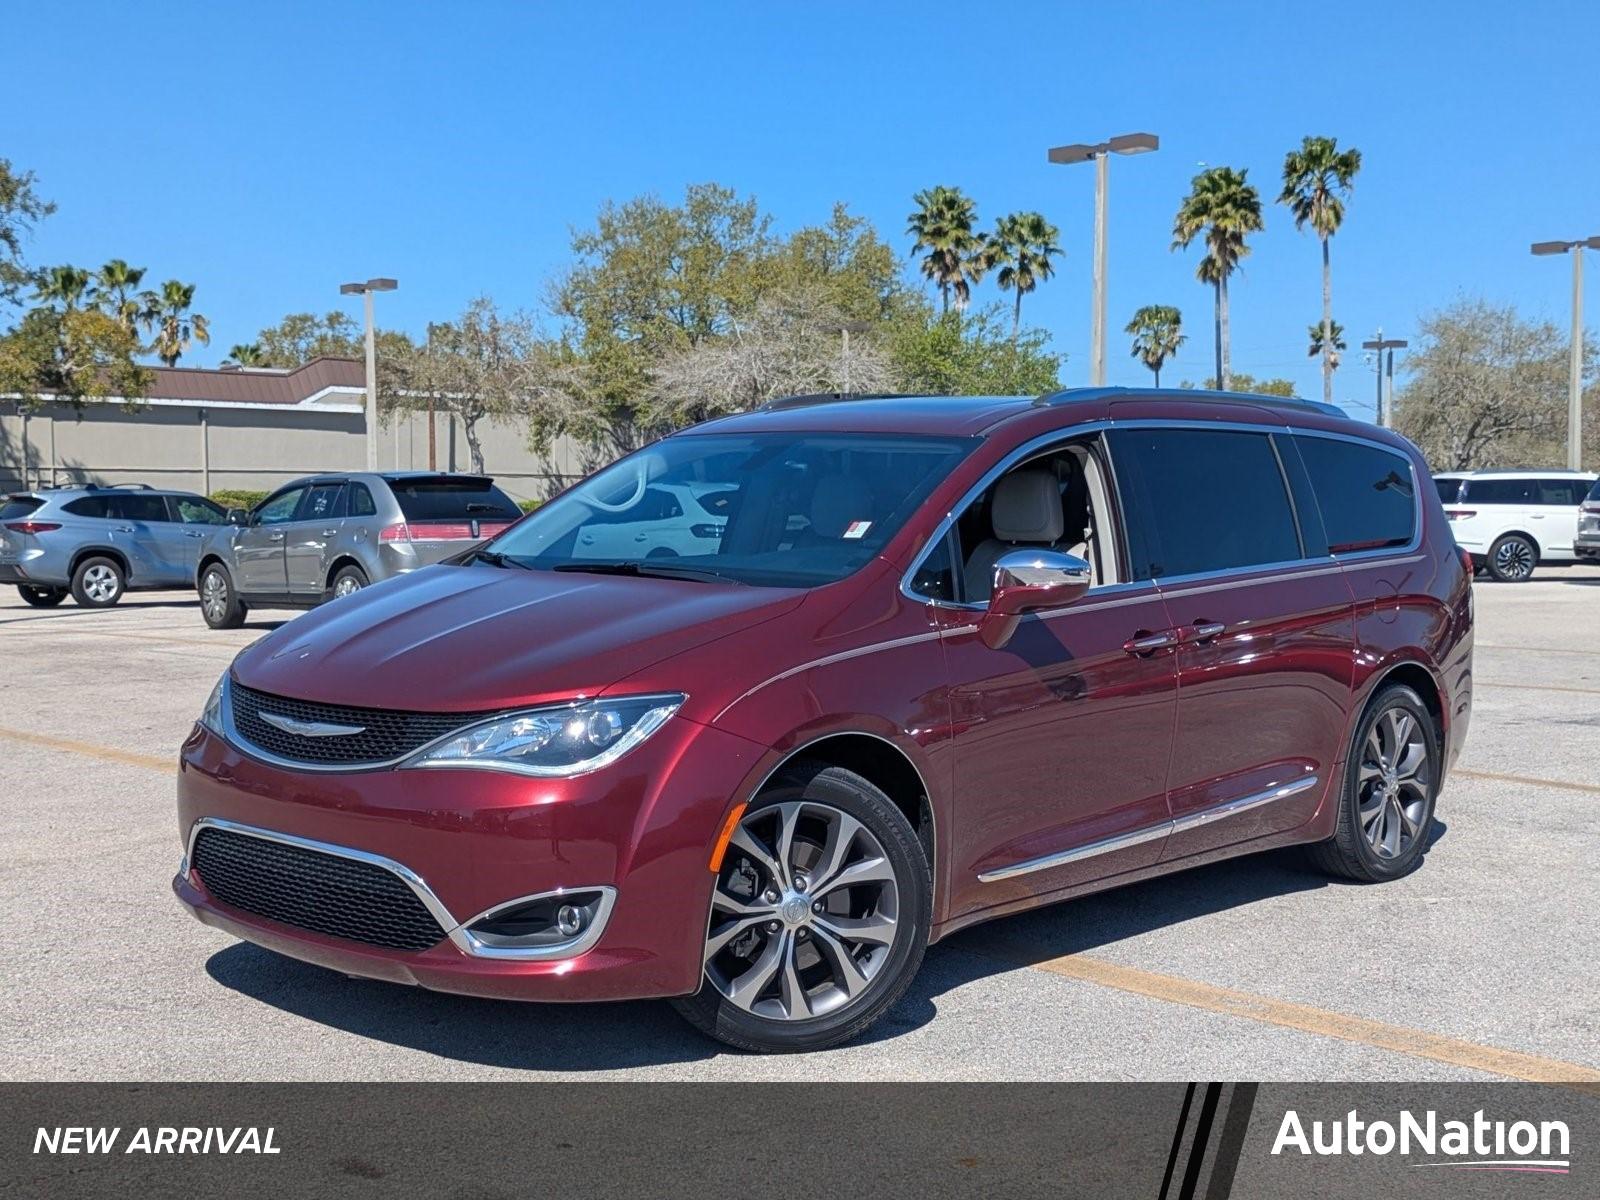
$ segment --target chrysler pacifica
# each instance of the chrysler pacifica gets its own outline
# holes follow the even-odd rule
[[[669,436],[596,474],[478,548],[298,618],[246,648],[219,681],[180,756],[178,897],[200,920],[275,951],[349,974],[480,996],[561,1002],[667,996],[703,1032],[750,1050],[811,1050],[847,1040],[876,1021],[907,989],[929,943],[981,921],[1202,863],[1297,843],[1330,873],[1372,883],[1407,875],[1427,853],[1436,797],[1469,725],[1472,628],[1470,563],[1454,544],[1436,489],[1411,443],[1319,404],[1265,397],[1095,389],[1028,398],[796,398]]]

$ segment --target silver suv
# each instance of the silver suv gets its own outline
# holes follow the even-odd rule
[[[215,532],[203,546],[192,578],[199,593],[203,618],[214,629],[240,626],[251,606],[309,608],[377,582],[439,561],[502,531],[522,515],[517,505],[484,476],[419,472],[322,475],[296,480],[267,497],[248,513],[230,509],[225,527]]]
[[[104,608],[116,604],[127,591],[191,586],[202,549],[212,531],[226,526],[226,510],[209,499],[192,493],[151,489],[142,484],[113,487],[84,486],[13,493],[0,498],[0,583],[15,584],[24,601],[36,607],[54,607],[71,594],[79,605]]]

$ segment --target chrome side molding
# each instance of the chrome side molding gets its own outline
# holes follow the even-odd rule
[[[1098,841],[979,873],[977,877],[980,883],[990,883],[1053,868],[1124,849],[1191,829],[1305,792],[1318,784],[1319,776],[1311,774],[1294,781],[1159,823]]]

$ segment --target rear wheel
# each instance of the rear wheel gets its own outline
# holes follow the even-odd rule
[[[68,589],[64,588],[35,585],[18,585],[17,589],[24,602],[33,607],[46,608],[54,607],[62,603],[68,594]]]
[[[1430,714],[1415,690],[1396,683],[1382,689],[1372,700],[1358,725],[1346,762],[1344,789],[1334,838],[1310,847],[1314,860],[1329,873],[1364,882],[1381,882],[1405,876],[1421,864],[1427,845],[1437,797],[1441,759],[1437,733]]]
[[[1489,572],[1496,580],[1503,582],[1522,582],[1530,578],[1539,559],[1537,548],[1531,540],[1520,534],[1507,534],[1496,540],[1491,547],[1486,564]]]
[[[248,611],[247,606],[240,601],[228,571],[219,563],[212,563],[202,573],[199,589],[200,602],[203,618],[212,629],[227,629],[238,628],[243,622]]]
[[[796,764],[782,771],[750,806],[736,828],[716,880],[703,955],[703,982],[697,995],[672,1002],[702,1032],[738,1048],[763,1052],[819,1050],[847,1041],[871,1026],[901,997],[918,969],[926,946],[931,908],[931,876],[917,832],[886,795],[862,777],[842,768],[814,762]]]
[[[338,598],[349,595],[368,586],[369,581],[365,572],[358,566],[351,565],[343,567],[335,576],[331,588],[332,598]]]
[[[70,590],[78,605],[96,608],[114,606],[125,592],[125,575],[120,565],[113,559],[102,556],[93,556],[83,560],[74,572]]]

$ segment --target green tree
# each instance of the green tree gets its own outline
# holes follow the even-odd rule
[[[71,312],[81,308],[89,291],[91,277],[89,271],[69,265],[51,267],[40,273],[36,286],[37,298],[46,305],[59,305],[62,312]]]
[[[261,344],[252,342],[232,345],[223,365],[234,365],[242,367],[262,367],[267,365]]]
[[[1246,394],[1277,396],[1292,398],[1298,394],[1293,382],[1284,378],[1259,378],[1246,373],[1234,373],[1226,390]],[[1215,377],[1208,377],[1199,386],[1208,390],[1217,390],[1219,386]],[[1190,389],[1197,387],[1192,381],[1184,381],[1179,388]]]
[[[1344,337],[1344,328],[1339,322],[1329,320],[1324,324],[1313,324],[1308,327],[1308,336],[1309,342],[1308,357],[1323,356],[1330,369],[1335,370],[1340,366],[1342,352],[1348,349]]]
[[[346,313],[333,310],[320,317],[308,312],[288,314],[275,325],[261,330],[254,339],[262,352],[261,366],[294,369],[318,357],[362,357],[364,353],[363,327]]]
[[[172,367],[193,342],[203,344],[209,344],[209,325],[206,317],[191,311],[196,285],[168,279],[158,292],[153,349],[165,366]]]
[[[983,275],[986,238],[976,230],[977,216],[975,203],[959,189],[940,185],[916,193],[912,200],[918,207],[908,218],[907,232],[914,238],[912,253],[923,255],[919,264],[920,273],[937,286],[941,294],[941,311],[949,312],[952,298],[958,311],[964,309],[970,300],[971,288]]]
[[[18,171],[9,160],[0,157],[0,303],[9,304],[16,303],[24,288],[33,283],[33,277],[25,266],[22,252],[24,240],[32,234],[38,224],[56,210],[54,204],[39,197],[35,189],[37,179],[32,171]]]
[[[135,400],[147,393],[151,373],[133,361],[140,348],[137,337],[109,315],[92,309],[39,307],[27,312],[17,325],[0,337],[0,394],[16,394],[24,405],[34,407],[47,400],[64,401],[80,409],[85,403],[115,397]]]
[[[1197,279],[1214,287],[1216,374],[1224,389],[1229,388],[1230,368],[1228,279],[1249,251],[1246,236],[1264,228],[1259,192],[1247,182],[1247,171],[1215,166],[1196,175],[1175,219],[1172,249],[1185,248],[1202,233],[1206,252],[1197,267]]]
[[[1023,294],[1034,291],[1039,282],[1050,279],[1054,269],[1050,259],[1063,253],[1057,242],[1059,231],[1038,212],[1017,212],[998,219],[994,232],[985,240],[981,256],[985,272],[995,269],[997,282],[1001,289],[1015,291],[1012,325],[1012,339],[1018,337]]]
[[[104,264],[94,275],[89,294],[90,301],[99,309],[115,319],[132,333],[143,327],[149,330],[156,320],[157,296],[151,291],[138,291],[147,269],[131,267],[124,259],[113,259]]]
[[[1177,307],[1168,305],[1146,305],[1136,310],[1124,331],[1133,336],[1131,353],[1153,372],[1156,387],[1160,388],[1160,372],[1167,359],[1173,356],[1187,339],[1183,333],[1181,312]]]
[[[1048,352],[1048,337],[1042,330],[1026,329],[1013,341],[997,305],[972,312],[936,312],[928,301],[920,299],[897,315],[888,326],[888,351],[902,389],[916,393],[966,395],[1037,395],[1060,389],[1061,356]]]
[[[1320,241],[1322,278],[1322,322],[1319,346],[1322,357],[1323,397],[1325,403],[1332,403],[1332,381],[1336,363],[1331,311],[1331,291],[1330,240],[1341,226],[1345,211],[1345,203],[1361,165],[1360,151],[1352,148],[1340,152],[1335,138],[1306,136],[1299,149],[1286,155],[1283,168],[1283,189],[1278,201],[1290,207],[1297,228],[1303,229],[1309,224]]]

